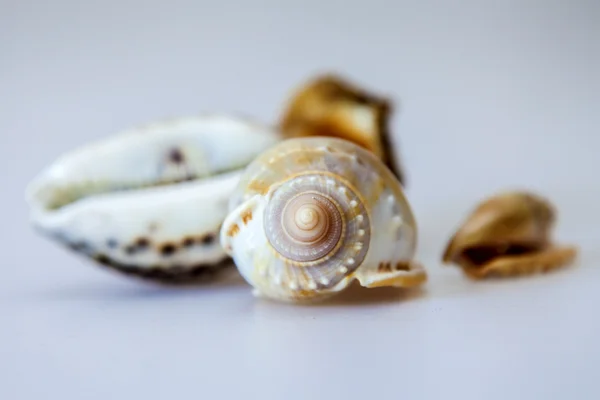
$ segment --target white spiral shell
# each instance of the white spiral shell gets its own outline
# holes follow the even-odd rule
[[[416,248],[417,229],[415,219],[397,178],[374,154],[346,140],[321,137],[311,137],[285,140],[265,151],[246,168],[230,201],[230,211],[221,230],[221,245],[232,256],[240,273],[255,289],[255,294],[274,299],[293,301],[321,299],[344,289],[356,278],[365,287],[390,286],[406,287],[419,285],[426,280],[426,273],[420,265],[412,261]]]

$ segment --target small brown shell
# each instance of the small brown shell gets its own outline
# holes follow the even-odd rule
[[[556,220],[556,209],[545,199],[529,192],[505,192],[487,199],[478,205],[449,242],[441,260],[447,264],[455,264],[461,267],[468,276],[479,279],[491,276],[509,276],[530,274],[547,271],[566,266],[573,262],[577,254],[576,248],[571,246],[558,246],[552,242],[551,234]]]
[[[348,140],[369,150],[379,157],[394,174],[403,186],[405,182],[405,177],[400,164],[395,156],[388,126],[392,108],[391,101],[380,96],[368,92],[337,76],[329,74],[317,77],[304,85],[292,96],[283,114],[279,126],[285,137],[323,136],[336,137]]]

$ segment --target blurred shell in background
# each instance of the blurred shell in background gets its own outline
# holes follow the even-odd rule
[[[345,79],[332,74],[324,74],[310,80],[294,92],[287,104],[279,125],[285,137],[323,136],[340,138],[348,140],[369,150],[382,160],[398,179],[402,185],[406,184],[402,166],[395,156],[394,144],[389,127],[392,110],[392,104],[390,100],[356,85]]]
[[[129,129],[62,155],[40,173],[28,187],[27,198],[31,211],[31,222],[40,233],[119,272],[163,282],[188,282],[205,277],[206,273],[231,263],[219,243],[218,232],[227,212],[228,201],[243,169],[254,157],[280,140],[280,134],[270,127],[245,119],[224,115],[203,115],[155,122],[143,127]]]
[[[444,263],[458,265],[469,276],[477,279],[495,276],[510,276],[530,274],[548,271],[569,265],[574,261],[578,251],[575,247],[558,245],[552,242],[552,233],[556,220],[556,210],[548,200],[532,193],[513,191],[498,194],[487,199],[479,204],[454,235],[448,243],[442,258]]]

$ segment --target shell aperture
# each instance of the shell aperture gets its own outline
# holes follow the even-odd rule
[[[399,182],[385,165],[372,153],[351,142],[336,138],[312,137],[285,140],[265,151],[246,168],[230,201],[230,211],[221,230],[221,244],[232,257],[241,274],[254,288],[257,295],[285,301],[302,301],[320,299],[340,291],[356,279],[364,286],[416,286],[424,282],[426,275],[424,269],[411,261],[416,247],[416,224]]]

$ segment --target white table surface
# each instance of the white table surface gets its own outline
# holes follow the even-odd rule
[[[600,227],[600,161],[600,6],[594,1],[515,1],[361,2],[224,2],[9,1],[0,2],[0,129],[2,278],[0,292],[0,399],[345,399],[600,399]],[[249,287],[235,275],[208,287],[180,290],[155,287],[112,274],[35,234],[29,226],[23,191],[28,181],[58,154],[121,129],[159,118],[214,111],[248,114],[268,122],[276,120],[291,89],[319,71],[337,71],[371,89],[392,96],[398,105],[392,124],[409,179],[407,191],[420,225],[419,259],[426,264],[430,278],[423,291],[406,295],[392,290],[348,291],[334,302],[309,308],[254,300]],[[480,199],[506,188],[527,188],[549,197],[560,210],[556,240],[581,246],[578,265],[552,274],[493,282],[471,282],[456,268],[442,266],[439,259],[447,238]]]

